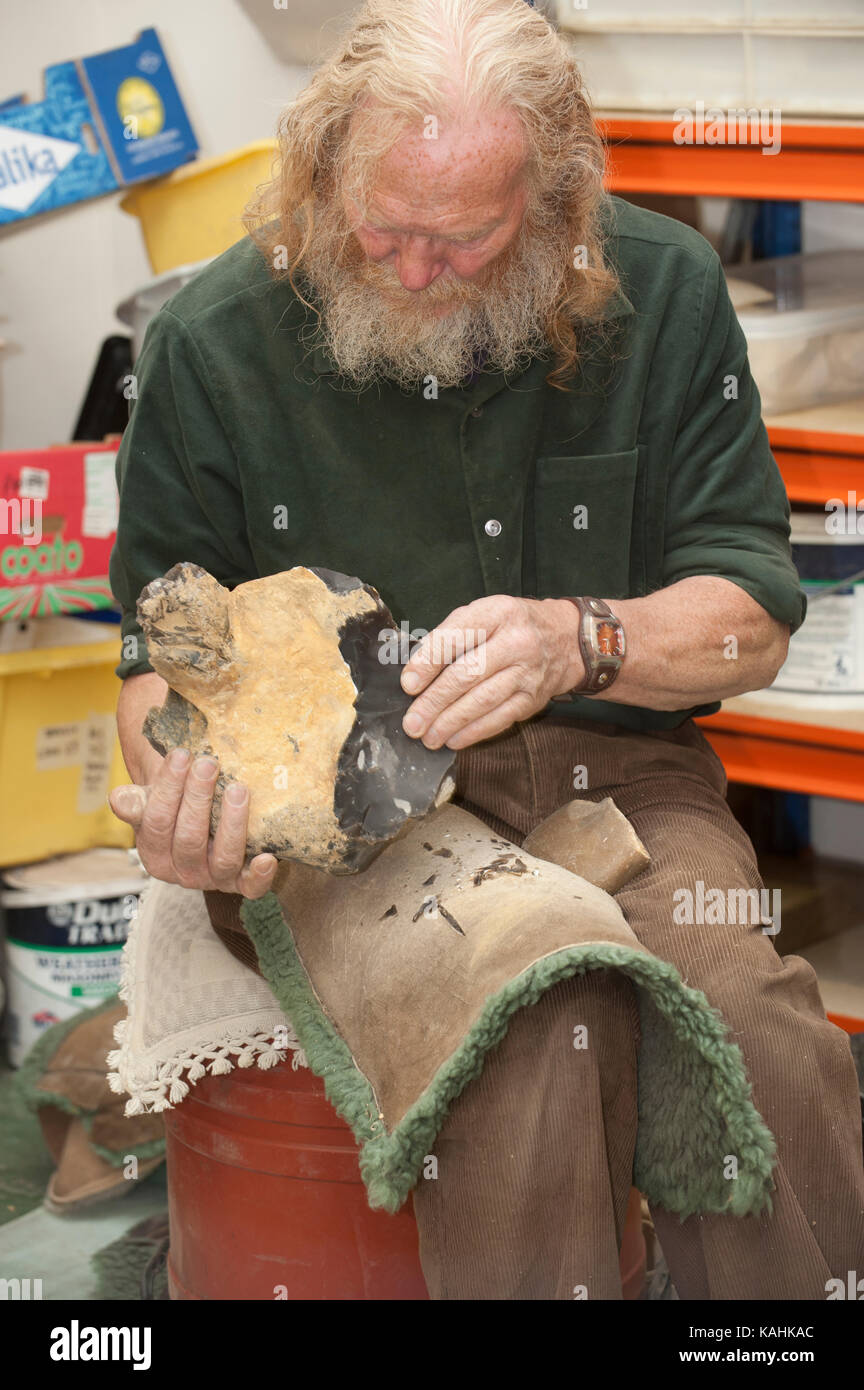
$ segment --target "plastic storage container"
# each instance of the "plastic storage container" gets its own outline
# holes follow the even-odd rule
[[[120,200],[120,205],[126,212],[139,217],[147,251],[153,271],[157,274],[214,257],[238,241],[244,233],[242,214],[256,187],[270,178],[276,150],[275,141],[267,140],[253,143],[224,155],[197,161],[178,170],[167,177],[136,187]]]
[[[596,109],[653,112],[669,117],[678,107],[765,108],[781,110],[783,119],[809,120],[831,117],[855,117],[864,114],[864,84],[860,81],[864,54],[864,8],[859,0],[776,0],[718,0],[710,5],[694,5],[692,0],[605,0],[557,0],[557,20],[571,41]]]
[[[730,292],[747,339],[750,364],[767,415],[804,409],[854,397],[864,392],[864,250],[841,250],[784,257],[729,268]]]
[[[98,846],[132,847],[132,829],[114,817],[105,799],[110,788],[129,782],[117,739],[115,711],[120,682],[114,672],[121,646],[116,632],[107,640],[99,626],[89,625],[89,641],[82,641],[80,620],[50,619],[50,631],[22,634],[36,645],[0,654],[0,764],[3,770],[4,794],[0,801],[0,865],[18,864]],[[64,643],[65,623],[70,623],[70,640]],[[62,645],[37,645],[47,640]]]

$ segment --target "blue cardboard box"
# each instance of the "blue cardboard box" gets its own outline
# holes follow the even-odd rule
[[[22,94],[0,103],[0,225],[32,218],[46,211],[162,175],[195,157],[199,147],[156,31],[150,27],[129,46],[48,67],[44,73],[44,100],[29,103]]]

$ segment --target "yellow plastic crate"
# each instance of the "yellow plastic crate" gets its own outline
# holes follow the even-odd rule
[[[109,641],[0,653],[0,867],[101,846],[131,847],[133,832],[113,815],[105,799],[110,788],[130,781],[123,762],[116,730],[115,710],[120,683],[113,670],[119,659],[119,639],[115,636]]]
[[[135,187],[120,200],[121,209],[139,218],[151,267],[156,274],[219,255],[243,236],[242,214],[256,187],[270,179],[276,151],[276,141],[266,140],[253,143],[221,156],[196,161],[182,167],[165,177]]]

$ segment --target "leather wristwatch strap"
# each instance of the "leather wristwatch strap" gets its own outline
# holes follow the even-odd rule
[[[580,614],[579,641],[586,676],[580,684],[564,694],[551,697],[557,701],[569,701],[578,696],[590,696],[607,691],[616,678],[621,667],[626,648],[622,624],[605,601],[590,596],[566,597],[576,606]]]

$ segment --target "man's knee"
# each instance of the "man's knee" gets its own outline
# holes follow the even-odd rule
[[[578,1051],[605,1051],[609,1048],[622,1049],[626,1039],[632,1038],[637,1048],[640,1040],[639,1013],[634,988],[627,976],[617,969],[586,969],[549,988],[532,1008],[520,1011],[511,1022],[511,1031],[530,1032],[536,1038],[540,1031],[554,1053],[561,1046]]]
[[[616,898],[636,935],[653,954],[674,964],[686,984],[702,992],[721,1016],[731,1040],[740,1045],[748,1072],[764,1095],[781,1084],[791,1106],[794,1092],[798,1109],[820,1105],[820,1091],[838,1084],[847,1089],[852,1067],[847,1036],[826,1020],[815,970],[799,956],[782,956],[782,916],[779,903],[762,885],[753,853],[726,835],[720,833],[698,856],[685,852],[679,860],[669,844],[659,850],[651,867]]]
[[[745,1066],[759,1104],[805,1128],[828,1102],[844,1113],[858,1115],[856,1076],[847,1035],[826,1018],[813,966],[798,956],[779,957],[775,954],[768,969],[760,958],[717,961],[702,974],[694,974],[687,982],[703,991],[724,1022],[730,1040],[740,1047]]]
[[[536,1142],[542,1146],[544,1127],[558,1125],[565,1115],[576,1121],[589,1105],[611,1103],[622,1107],[635,1087],[639,1034],[639,1014],[632,985],[619,971],[603,969],[570,976],[547,989],[534,1005],[516,1010],[501,1041],[487,1053],[481,1073],[452,1104],[438,1141],[470,1140],[479,1149],[498,1142],[496,1136],[514,1131],[535,1132]]]

